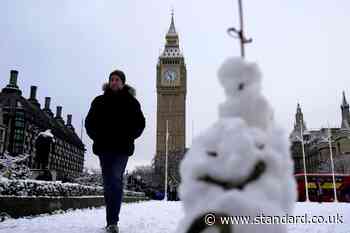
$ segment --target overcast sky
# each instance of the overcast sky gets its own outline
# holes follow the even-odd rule
[[[30,1],[2,0],[0,4],[0,86],[4,87],[8,82],[11,68],[19,71],[18,83],[25,97],[29,97],[30,85],[38,85],[37,98],[43,106],[45,96],[52,96],[51,109],[56,112],[56,105],[63,105],[64,120],[69,113],[73,114],[73,125],[80,136],[81,120],[86,116],[93,98],[102,93],[101,86],[107,79],[109,72],[116,68],[124,70],[127,76],[127,82],[137,89],[137,94],[146,118],[146,128],[144,134],[137,140],[135,153],[129,161],[127,169],[130,170],[141,164],[149,165],[155,153],[156,125],[156,62],[165,42],[165,35],[169,27],[172,6],[175,12],[175,25],[180,37],[180,45],[183,51],[187,68],[188,82],[186,127],[187,146],[190,146],[192,138],[217,120],[217,105],[224,100],[223,91],[218,83],[216,75],[218,67],[227,56],[239,56],[239,47],[237,42],[226,34],[227,28],[238,25],[236,0],[215,1],[157,0],[140,1],[132,0],[123,1],[111,0],[62,0],[58,1],[34,0]],[[308,129],[329,125],[339,127],[341,122],[340,104],[343,89],[350,96],[349,80],[350,74],[349,66],[350,42],[349,24],[350,20],[350,2],[346,0],[318,1],[280,1],[276,0],[264,1],[244,0],[246,33],[255,40],[246,48],[247,60],[258,62],[263,73],[263,92],[274,108],[277,120],[289,133],[293,126],[297,101],[300,101]],[[85,133],[83,140],[87,148],[86,165],[90,167],[99,167],[98,161],[91,149],[92,143]]]

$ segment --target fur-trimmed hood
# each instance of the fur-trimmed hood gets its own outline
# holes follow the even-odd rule
[[[123,90],[125,89],[127,91],[133,96],[136,97],[136,89],[133,87],[127,84],[125,84],[123,88]],[[102,87],[102,91],[105,92],[108,90],[110,90],[109,84],[110,83],[106,82],[104,83],[103,83]]]

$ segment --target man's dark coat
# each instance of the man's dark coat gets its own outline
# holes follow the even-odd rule
[[[123,89],[119,91],[114,91],[110,89],[108,83],[103,85],[104,94],[98,96],[92,101],[91,106],[85,121],[85,126],[87,134],[93,141],[93,153],[99,156],[109,152],[118,155],[124,155],[131,156],[134,152],[134,140],[141,135],[145,127],[145,119],[138,101],[135,97],[135,89],[128,85],[125,85]]]

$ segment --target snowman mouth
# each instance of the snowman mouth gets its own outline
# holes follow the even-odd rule
[[[214,178],[208,175],[203,176],[199,178],[199,180],[207,183],[212,185],[216,185],[221,187],[225,190],[229,190],[234,189],[242,190],[245,186],[254,181],[260,178],[265,171],[266,169],[266,164],[264,161],[260,160],[255,164],[254,168],[248,176],[243,180],[238,182],[221,181]]]

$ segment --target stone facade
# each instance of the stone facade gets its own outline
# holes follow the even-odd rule
[[[83,170],[85,147],[83,143],[77,135],[72,124],[72,115],[68,114],[66,124],[62,117],[62,107],[58,105],[55,117],[50,108],[50,97],[45,97],[45,106],[42,108],[36,97],[37,86],[31,86],[29,98],[23,98],[21,89],[17,85],[17,80],[18,72],[12,69],[9,83],[0,93],[0,105],[2,108],[3,124],[5,128],[2,153],[5,151],[12,155],[25,154],[31,155],[26,164],[33,169],[39,169],[41,168],[36,161],[36,153],[35,142],[40,132],[50,129],[54,137],[54,142],[48,154],[48,169],[54,170],[57,175],[57,179],[71,178],[79,175]]]
[[[302,152],[301,135],[303,135],[304,147],[307,173],[327,173],[331,172],[330,152],[332,149],[332,154],[334,162],[334,171],[337,173],[350,173],[350,147],[350,127],[349,129],[350,122],[349,105],[346,100],[345,93],[343,93],[343,100],[341,106],[341,128],[322,128],[318,130],[308,130],[304,121],[300,105],[298,103],[295,119],[294,129],[290,135],[291,147],[291,151],[295,167],[295,173],[304,173],[303,155]],[[328,139],[330,135],[331,141],[331,147]]]
[[[3,121],[3,113],[1,105],[0,107],[0,153],[1,155],[4,151],[5,145],[5,135],[6,127]]]

